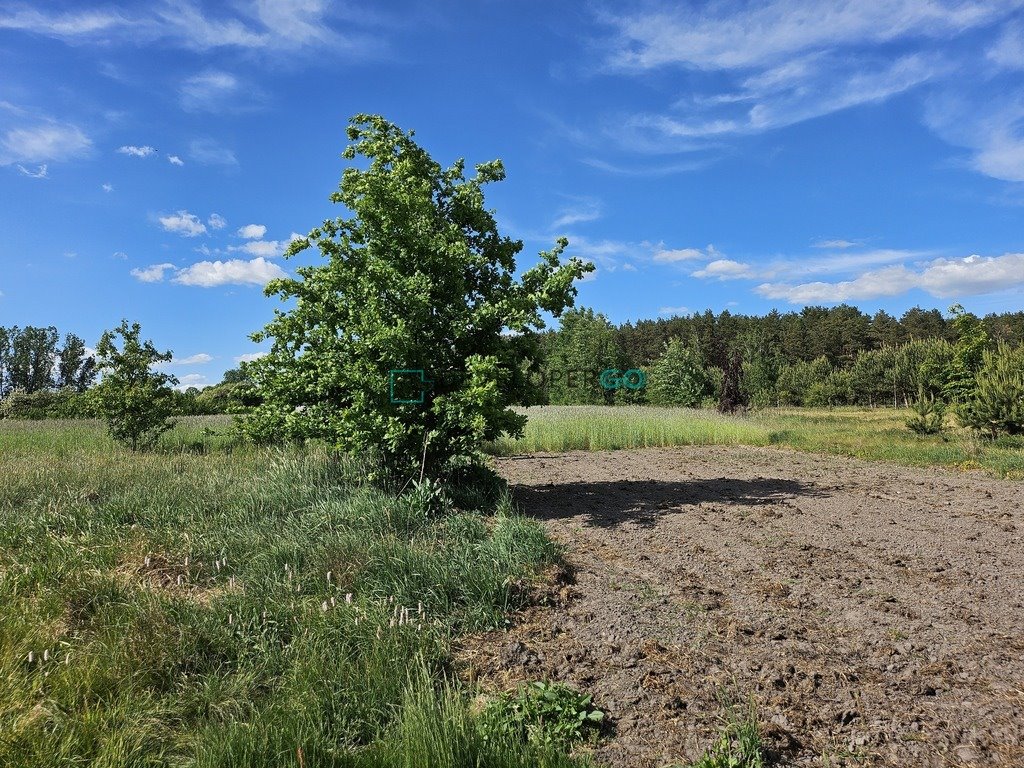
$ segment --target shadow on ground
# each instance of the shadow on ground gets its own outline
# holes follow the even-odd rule
[[[809,483],[786,479],[753,479],[716,478],[679,482],[668,482],[652,480],[628,481],[549,483],[545,485],[512,485],[512,495],[525,514],[541,520],[555,520],[583,516],[586,525],[613,528],[626,522],[651,527],[666,515],[684,514],[687,507],[704,503],[750,507],[774,504],[802,497],[825,497],[831,495],[831,490]]]

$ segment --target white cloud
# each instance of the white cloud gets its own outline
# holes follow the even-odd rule
[[[179,100],[182,108],[188,111],[217,111],[222,107],[226,100],[230,99],[239,88],[239,81],[235,76],[227,72],[212,70],[208,70],[186,79],[179,88]]]
[[[172,165],[179,166],[183,166],[184,163],[179,156],[171,154],[173,155],[168,155],[168,160]]]
[[[834,239],[830,240],[817,241],[811,245],[815,248],[836,249],[845,249],[857,245],[857,243],[852,241],[841,239]]]
[[[798,284],[782,283],[764,283],[755,289],[758,294],[770,299],[783,299],[795,304],[823,302],[834,303],[853,300],[864,300],[898,295],[913,289],[923,290],[935,297],[946,298],[977,295],[1024,287],[1024,254],[1009,253],[996,257],[984,257],[973,255],[958,259],[940,258],[925,262],[912,269],[900,264],[867,272],[851,280],[830,283],[822,281]]]
[[[32,164],[69,159],[86,155],[91,151],[92,142],[77,126],[47,121],[36,126],[11,128],[0,136],[0,165],[9,165],[17,163],[28,163]]]
[[[240,355],[233,359],[237,363],[252,362],[265,356],[269,353],[261,351],[260,352],[248,353]]]
[[[105,183],[101,185],[101,187],[105,193],[110,193],[114,190],[114,186],[109,183]]]
[[[694,248],[672,249],[660,249],[655,252],[652,258],[656,263],[674,263],[682,261],[689,261],[710,258],[720,255],[713,245],[709,244],[705,250]]]
[[[892,0],[886,3],[794,0],[772,0],[751,4],[719,3],[710,7],[675,4],[664,6],[665,10],[645,10],[629,15],[605,17],[617,32],[617,50],[611,55],[611,66],[641,71],[674,64],[700,70],[733,69],[762,66],[785,60],[802,53],[834,47],[885,43],[904,37],[945,39],[996,21],[1020,6],[1018,0]]]
[[[718,259],[708,263],[705,267],[690,274],[695,277],[723,280],[738,279],[745,279],[751,277],[756,273],[752,265],[728,259]]]
[[[25,31],[57,37],[72,37],[93,34],[106,31],[126,24],[127,20],[117,12],[94,10],[78,12],[57,13],[49,15],[26,6],[16,10],[9,10],[0,15],[0,29],[7,29]]]
[[[207,229],[205,225],[194,215],[185,210],[180,210],[174,214],[158,218],[159,222],[166,231],[178,233],[186,237],[194,237],[206,233]]]
[[[174,358],[170,361],[169,365],[183,365],[202,364],[207,363],[213,360],[212,356],[206,353],[198,353],[185,358]]]
[[[238,164],[234,151],[221,145],[213,139],[198,139],[191,142],[189,152],[191,159],[203,164],[232,166]]]
[[[598,201],[590,198],[582,198],[577,200],[575,204],[560,211],[556,219],[552,222],[550,230],[556,230],[576,224],[589,222],[599,219],[601,215],[601,207]]]
[[[185,285],[211,287],[230,284],[245,284],[264,285],[272,279],[287,277],[286,273],[277,265],[262,258],[256,258],[248,261],[240,259],[209,261],[199,262],[179,271],[173,281]]]
[[[876,104],[929,84],[983,82],[973,41],[967,47],[949,45],[954,38],[983,30],[1007,18],[997,42],[988,46],[987,57],[997,70],[1024,70],[1024,21],[1013,16],[1024,4],[1021,0],[898,0],[882,3],[841,0],[763,0],[751,3],[729,0],[708,4],[676,3],[654,0],[634,10],[606,12],[601,18],[612,30],[605,64],[613,70],[641,75],[656,69],[685,70],[686,94],[670,109],[645,111],[611,119],[604,132],[619,147],[636,152],[674,153],[710,148],[729,139],[774,130],[857,106]],[[1003,130],[977,148],[976,165],[991,176],[1015,179],[1024,174],[1016,132]],[[1004,100],[1002,91],[980,97],[989,110]],[[603,164],[609,171],[632,171],[632,167]],[[980,140],[975,139],[963,145],[975,148]]]
[[[195,387],[200,388],[208,383],[205,375],[194,373],[186,374],[178,378],[178,383],[176,387],[174,387],[180,391],[184,391],[190,387]]]
[[[353,30],[358,25],[372,24],[373,20],[365,10],[356,13],[321,0],[259,0],[231,5],[237,8],[239,16],[231,15],[223,8],[215,18],[194,0],[157,0],[128,7],[132,10],[43,11],[26,7],[0,11],[0,29],[8,29],[48,36],[70,42],[93,42],[99,44],[119,42],[143,46],[159,42],[202,52],[220,48],[235,48],[285,53],[303,49],[326,49],[364,56],[378,51],[380,44],[366,34]],[[346,16],[346,31],[343,35],[332,28],[328,14]]]
[[[712,163],[713,159],[704,159],[674,163],[641,164],[633,163],[626,165],[619,165],[599,159],[588,158],[580,161],[584,164],[599,170],[618,175],[644,177],[657,177],[699,170],[705,168]]]
[[[227,221],[224,217],[217,213],[212,213],[209,217],[207,223],[211,229],[222,229],[227,225]]]
[[[978,172],[997,179],[1016,182],[1024,181],[1024,136],[1021,131],[1021,123],[1024,119],[1024,88],[999,93],[999,98],[987,99],[982,96],[937,95],[928,100],[925,112],[925,123],[944,141],[967,148],[970,152],[969,167]]]
[[[122,260],[126,260],[128,258],[126,253],[122,251],[117,251],[112,254],[112,258],[117,258]]]
[[[774,130],[856,106],[880,102],[928,81],[951,69],[937,56],[913,53],[880,65],[870,60],[862,61],[853,56],[822,58],[818,66],[806,69],[796,68],[783,72],[766,72],[762,77],[748,78],[739,92],[727,96],[704,100],[689,107],[686,112],[693,116],[683,120],[672,114],[636,114],[626,119],[614,134],[624,145],[638,151],[676,151],[699,148],[702,142]],[[735,104],[747,102],[742,112],[737,113]]]
[[[170,263],[154,264],[144,268],[133,268],[130,272],[131,275],[140,281],[148,283],[161,282],[164,278],[164,274],[167,270],[175,268],[175,265]]]
[[[40,179],[44,179],[48,177],[48,173],[47,171],[48,167],[46,163],[39,165],[36,171],[31,171],[20,164],[16,165],[21,174],[30,178]]]
[[[796,257],[776,258],[758,263],[743,262],[719,258],[712,261],[702,268],[691,273],[693,277],[719,280],[742,279],[758,279],[770,281],[779,278],[791,278],[813,275],[837,275],[854,273],[866,268],[899,263],[934,255],[934,252],[893,249],[875,249],[870,251],[833,253],[811,257]],[[708,257],[720,255],[709,245]]]
[[[118,153],[125,154],[129,156],[142,158],[150,156],[156,152],[154,148],[147,145],[143,146],[127,145],[123,145],[117,151]]]
[[[658,311],[659,315],[668,316],[681,316],[690,314],[690,309],[684,306],[672,307],[661,307]]]
[[[250,224],[242,227],[237,230],[238,237],[239,236],[246,239],[259,239],[263,238],[268,228],[264,225],[258,224]]]
[[[290,243],[283,241],[273,241],[251,240],[238,246],[228,246],[228,251],[233,252],[243,252],[253,256],[268,257],[276,257],[281,255]]]

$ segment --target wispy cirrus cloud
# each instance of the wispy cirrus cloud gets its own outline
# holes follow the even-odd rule
[[[816,248],[839,249],[844,249],[856,246],[858,242],[842,239],[828,239],[824,240],[820,240],[812,243],[812,247]]]
[[[205,138],[193,140],[189,146],[189,154],[192,160],[207,165],[235,166],[239,163],[234,151],[222,145],[214,139]]]
[[[578,198],[573,201],[573,204],[562,208],[550,226],[550,230],[557,230],[577,224],[594,221],[600,218],[602,213],[602,207],[599,201],[593,198]]]
[[[607,64],[614,69],[643,71],[670,65],[705,70],[726,70],[759,67],[785,61],[809,51],[887,43],[903,38],[943,40],[1002,19],[1023,5],[1019,0],[989,0],[972,2],[960,0],[895,0],[885,3],[867,3],[827,0],[818,3],[805,0],[777,0],[753,3],[723,2],[706,9],[679,3],[650,6],[633,13],[605,15],[604,21],[614,28],[616,37]]]
[[[963,91],[963,82],[974,82],[980,113],[998,111],[1006,88],[983,85],[991,69],[1008,72],[1024,70],[1024,24],[1017,15],[1024,6],[1023,0],[897,0],[885,3],[857,3],[844,0],[724,0],[705,7],[654,0],[635,9],[605,11],[598,17],[612,31],[606,39],[604,70],[627,76],[643,76],[659,70],[669,79],[678,72],[678,91],[664,109],[636,109],[605,118],[604,133],[620,148],[635,152],[676,154],[731,142],[859,106],[877,104],[911,91]],[[1021,181],[1024,153],[1007,121],[994,118],[996,126],[969,111],[960,120],[935,118],[925,122],[945,140],[973,150],[972,169],[999,178]],[[981,50],[975,41],[953,49],[949,42],[970,35],[982,37]],[[590,163],[609,172],[629,171],[631,164],[614,164]]]
[[[206,353],[199,353],[183,358],[174,358],[168,363],[171,365],[183,365],[204,364],[213,360],[212,356]]]
[[[31,117],[8,108],[0,112],[3,118],[0,122],[0,165],[29,164],[42,164],[87,156],[92,150],[93,143],[78,126],[46,118]],[[4,130],[4,123],[14,124]]]
[[[44,163],[39,165],[35,171],[31,171],[21,164],[16,165],[19,171],[24,176],[35,179],[44,179],[48,177],[48,165]]]
[[[0,28],[59,39],[71,43],[142,45],[158,44],[203,52],[218,49],[235,49],[285,53],[308,49],[324,50],[366,56],[382,52],[382,35],[366,29],[367,15],[352,12],[323,0],[256,0],[211,12],[192,0],[157,0],[151,3],[109,9],[69,10],[43,10],[27,4],[12,5],[0,11]]]
[[[260,89],[244,83],[234,74],[220,70],[205,70],[184,80],[179,88],[179,103],[184,110],[189,112],[236,113],[260,109],[266,101],[266,96]]]
[[[1024,89],[1018,85],[1000,92],[998,99],[992,99],[983,93],[975,95],[947,93],[933,95],[926,103],[925,124],[945,141],[968,150],[968,158],[964,164],[975,171],[993,178],[1014,182],[1024,182],[1024,132],[1021,127],[1024,120]]]

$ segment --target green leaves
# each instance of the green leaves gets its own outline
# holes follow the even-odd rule
[[[593,706],[592,698],[563,684],[535,681],[522,687],[514,694],[503,694],[491,702],[482,714],[482,726],[485,732],[497,736],[511,736],[520,738],[531,743],[544,744],[568,750],[575,744],[588,739],[596,739],[605,713]]]
[[[249,369],[263,402],[243,425],[248,434],[259,439],[323,439],[341,450],[377,454],[402,480],[415,476],[444,477],[502,431],[520,429],[523,421],[508,408],[525,392],[526,377],[519,373],[519,361],[536,354],[542,309],[557,316],[572,305],[576,292],[572,283],[594,267],[572,258],[562,263],[563,240],[517,281],[515,258],[524,244],[499,234],[493,214],[484,205],[483,185],[504,179],[501,161],[477,164],[473,178],[466,178],[462,159],[444,169],[406,133],[380,116],[359,114],[350,121],[344,159],[369,161],[346,169],[332,201],[343,204],[353,217],[329,220],[289,247],[288,256],[316,245],[324,261],[321,265],[300,268],[296,279],[273,281],[265,293],[296,301],[293,310],[279,311],[254,340],[272,340],[272,351]],[[421,403],[393,402],[388,393],[391,370],[421,370],[433,383]]]
[[[97,346],[97,366],[103,379],[96,389],[96,399],[98,410],[107,423],[110,436],[136,450],[151,448],[159,436],[173,425],[169,418],[174,408],[173,393],[170,387],[178,382],[174,376],[149,370],[154,364],[171,360],[171,352],[158,352],[151,341],[140,342],[141,327],[139,323],[128,324],[124,319],[118,328],[104,332]],[[120,350],[114,342],[118,336],[122,341]]]

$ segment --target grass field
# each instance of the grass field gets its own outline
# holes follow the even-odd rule
[[[96,422],[0,422],[0,766],[33,766],[557,766],[573,764],[556,748],[484,730],[448,671],[450,642],[464,630],[501,626],[506,612],[521,604],[534,577],[556,554],[537,524],[514,515],[505,500],[492,510],[436,515],[415,497],[397,498],[361,484],[361,468],[317,450],[255,450],[234,444],[224,419],[194,419],[164,437],[161,452],[134,455],[113,445]]]
[[[506,497],[482,510],[458,509],[439,514],[425,499],[387,494],[364,483],[364,468],[317,448],[258,449],[237,442],[228,417],[184,418],[152,454],[132,454],[111,442],[98,421],[0,422],[0,766],[45,766],[569,766],[585,761],[566,757],[566,746],[512,735],[510,729],[487,730],[485,717],[468,704],[473,693],[454,681],[450,666],[450,644],[465,631],[501,626],[507,613],[525,603],[531,583],[558,555],[537,524],[516,515]],[[1002,477],[1024,477],[1024,445],[984,443],[962,431],[921,439],[904,428],[906,413],[888,410],[772,410],[737,418],[686,409],[532,407],[525,437],[490,446],[497,453],[651,446],[722,444],[774,445],[918,465],[981,469]]]
[[[998,477],[1024,479],[1024,440],[1003,439],[994,443],[976,437],[968,430],[951,426],[943,436],[917,436],[905,426],[910,411],[890,409],[769,409],[741,417],[721,416],[717,412],[678,408],[575,406],[546,406],[518,409],[530,417],[523,437],[514,441],[505,437],[489,447],[493,453],[504,455],[542,451],[587,450],[680,445],[773,445],[915,466],[935,466],[984,470]]]

